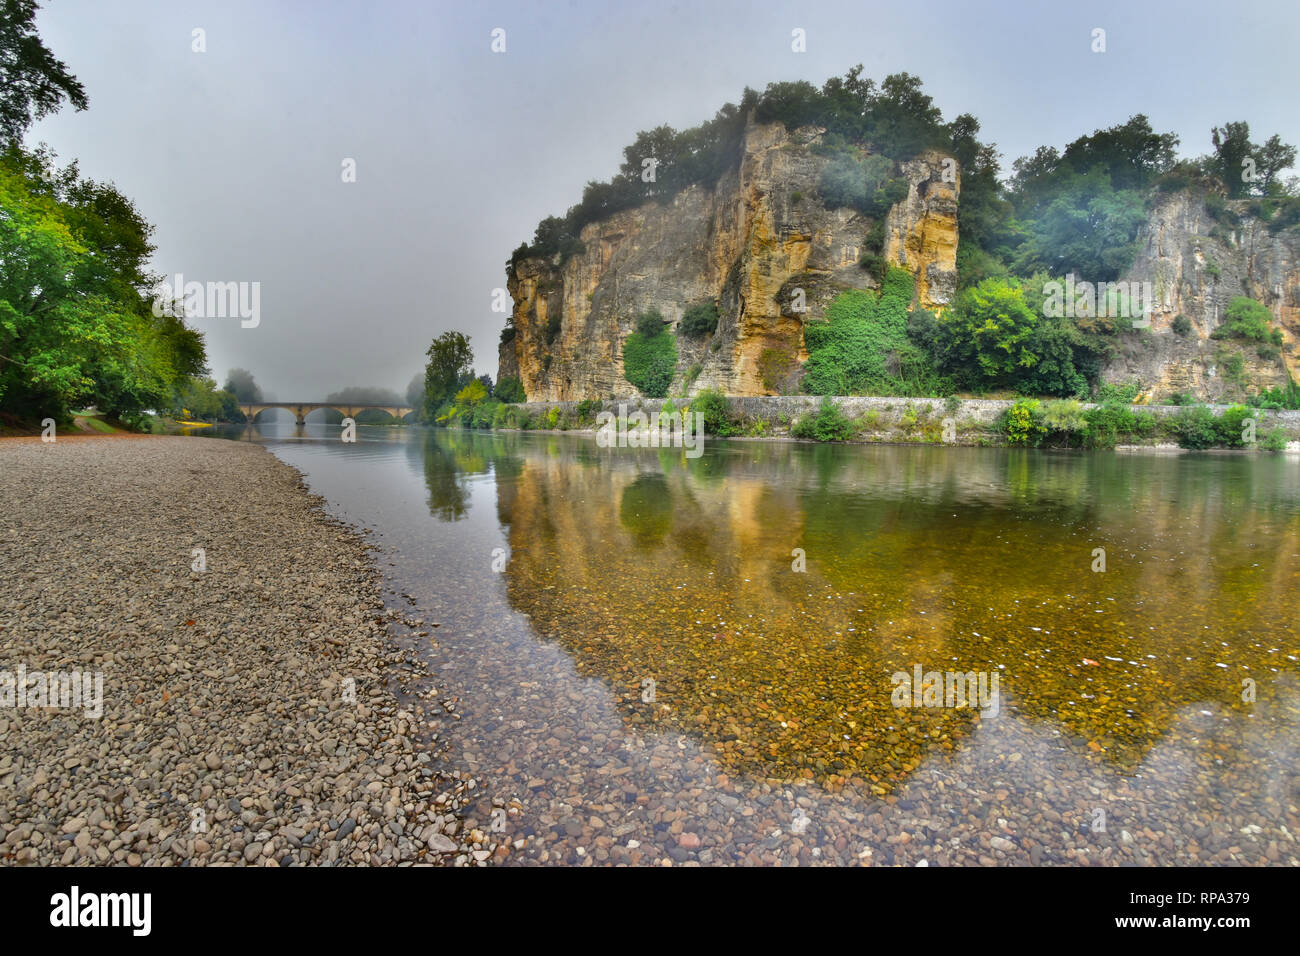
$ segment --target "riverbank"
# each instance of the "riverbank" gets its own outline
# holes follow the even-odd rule
[[[1019,403],[1007,399],[867,397],[768,396],[723,398],[723,408],[707,406],[698,398],[658,399],[631,398],[584,402],[532,402],[509,406],[497,430],[594,433],[599,412],[630,416],[644,415],[649,422],[663,410],[671,414],[706,409],[707,429],[716,437],[773,441],[809,441],[816,434],[836,433],[836,444],[936,444],[988,447],[1016,444],[1006,430],[1007,413]],[[1130,451],[1141,448],[1163,451],[1180,448],[1182,419],[1197,407],[1162,405],[1101,406],[1096,403],[1065,403],[1073,419],[1062,432],[1046,430],[1024,443],[1046,447],[1104,447]],[[1256,449],[1300,453],[1300,410],[1249,409],[1236,414],[1253,417]],[[1104,438],[1100,443],[1087,441],[1088,415],[1104,408]],[[835,409],[826,428],[807,428],[822,415],[825,400]],[[1236,405],[1201,406],[1211,416],[1222,419]],[[1222,430],[1235,444],[1221,447],[1240,447],[1241,423]],[[1039,415],[1053,399],[1038,402]],[[1128,417],[1116,417],[1115,410],[1126,411]]]
[[[10,439],[0,443],[0,474],[6,582],[0,593],[0,857],[6,864],[301,865],[471,863],[488,858],[489,849],[468,840],[459,812],[474,782],[452,773],[437,755],[438,726],[403,702],[434,693],[423,666],[394,643],[392,629],[423,625],[385,607],[368,546],[352,529],[327,516],[298,473],[258,445],[168,437],[80,436],[75,440]],[[76,675],[83,700],[52,700],[40,692],[53,674]],[[26,674],[26,702],[5,675]]]

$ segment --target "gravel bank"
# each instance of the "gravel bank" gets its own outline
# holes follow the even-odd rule
[[[476,782],[450,771],[438,754],[438,726],[417,729],[405,701],[435,693],[421,665],[394,645],[388,628],[421,626],[384,606],[365,542],[322,512],[296,472],[259,446],[215,440],[146,437],[0,441],[0,857],[3,864],[239,865],[471,864],[489,859],[482,835],[464,833],[460,812]],[[30,696],[39,693],[39,672],[102,675],[102,716],[95,717],[93,676],[80,707],[23,705],[15,684],[24,667]],[[196,548],[204,548],[205,570],[193,570]]]

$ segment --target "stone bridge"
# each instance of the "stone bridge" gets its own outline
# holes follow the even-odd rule
[[[325,402],[318,403],[308,402],[303,403],[287,402],[262,402],[260,403],[239,403],[240,409],[250,424],[254,422],[258,414],[265,410],[275,408],[290,410],[294,414],[297,425],[304,425],[307,414],[318,409],[330,409],[338,412],[346,418],[355,418],[359,412],[372,409],[383,411],[396,418],[403,419],[414,411],[413,407],[402,405],[359,404],[345,404]]]

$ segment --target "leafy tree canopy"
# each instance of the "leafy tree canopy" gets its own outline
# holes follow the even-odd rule
[[[18,144],[33,122],[56,111],[66,102],[83,111],[89,104],[82,84],[69,72],[65,64],[54,56],[36,33],[35,16],[39,6],[36,0],[0,0],[0,145]]]

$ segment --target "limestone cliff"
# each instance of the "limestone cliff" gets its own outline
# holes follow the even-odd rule
[[[502,345],[499,376],[518,373],[530,401],[556,401],[636,395],[622,373],[622,347],[639,314],[655,307],[676,327],[688,307],[711,300],[721,315],[715,334],[699,339],[677,336],[678,360],[674,391],[716,387],[730,395],[762,395],[796,390],[805,321],[822,318],[825,306],[843,289],[875,287],[875,278],[859,264],[863,241],[874,221],[849,208],[828,208],[818,200],[817,179],[827,160],[813,149],[823,134],[813,127],[788,132],[782,124],[751,124],[746,128],[740,162],[711,188],[689,187],[664,204],[650,203],[587,225],[580,234],[586,250],[563,262],[524,258],[512,271],[507,284],[513,299],[514,338]],[[957,210],[960,176],[955,163],[932,151],[901,165],[910,189],[886,216],[884,254],[888,260],[916,274],[919,303],[934,308],[946,304],[956,288]]]
[[[810,126],[789,133],[782,124],[748,124],[739,161],[713,188],[689,187],[665,203],[652,202],[589,224],[580,233],[585,250],[564,260],[527,258],[517,263],[508,279],[515,335],[501,346],[498,377],[519,377],[530,401],[568,401],[636,396],[623,374],[622,349],[640,313],[657,308],[675,329],[687,308],[713,301],[721,316],[715,334],[700,338],[676,335],[678,357],[672,395],[713,387],[735,397],[797,393],[806,322],[823,318],[826,306],[844,289],[875,287],[877,279],[859,264],[865,238],[883,225],[883,257],[915,275],[918,305],[941,310],[956,296],[960,170],[948,156],[929,151],[899,165],[909,191],[879,222],[850,208],[828,208],[819,197],[818,180],[829,159],[816,149],[824,133]],[[1231,401],[1300,376],[1300,234],[1273,232],[1250,214],[1248,201],[1225,202],[1216,219],[1201,192],[1182,191],[1154,196],[1126,282],[1149,282],[1155,300],[1148,329],[1121,331],[1102,374],[1103,381],[1141,384],[1144,401],[1163,402],[1176,392],[1201,400]],[[1211,339],[1233,297],[1247,296],[1265,303],[1283,328],[1281,355],[1269,343]]]
[[[1204,195],[1184,190],[1158,199],[1139,235],[1139,254],[1125,279],[1151,283],[1155,300],[1149,331],[1121,335],[1119,352],[1104,370],[1103,379],[1114,382],[1140,382],[1146,399],[1159,402],[1180,391],[1207,400],[1232,400],[1257,389],[1286,384],[1289,375],[1300,380],[1300,237],[1291,232],[1271,234],[1265,224],[1249,214],[1247,201],[1226,202],[1227,209],[1241,219],[1239,226],[1220,224],[1210,215]],[[1242,295],[1265,303],[1282,327],[1284,338],[1280,357],[1270,357],[1269,347],[1260,343],[1211,339],[1231,299]],[[1181,314],[1191,325],[1183,335],[1174,331],[1174,320]],[[1241,355],[1240,371],[1233,369],[1232,355]]]

